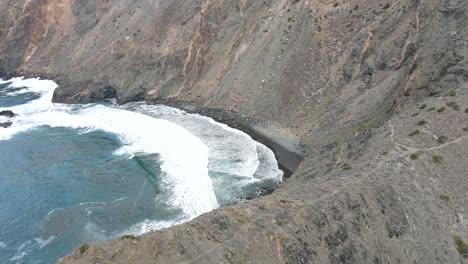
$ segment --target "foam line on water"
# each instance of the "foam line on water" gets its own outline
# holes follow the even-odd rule
[[[239,130],[229,127],[228,125],[217,122],[211,118],[195,114],[189,114],[182,110],[160,105],[156,106],[139,103],[132,103],[129,107],[133,110],[152,115],[158,118],[170,120],[184,127],[203,141],[210,149],[210,157],[209,168],[210,172],[218,172],[245,178],[242,182],[246,184],[255,182],[259,179],[270,179],[280,183],[282,180],[283,172],[278,169],[278,164],[274,154],[271,150],[262,144],[255,141],[247,134]]]
[[[74,106],[51,103],[53,91],[57,86],[54,82],[45,80],[16,78],[8,81],[0,81],[0,83],[13,82],[8,88],[15,94],[32,93],[41,94],[40,98],[25,104],[8,108],[18,114],[11,128],[0,130],[0,140],[8,140],[18,133],[43,126],[75,128],[84,134],[98,129],[114,133],[119,137],[123,144],[121,148],[114,151],[114,155],[132,158],[136,155],[157,153],[160,157],[162,174],[160,187],[165,187],[171,195],[165,202],[170,205],[182,209],[185,215],[173,221],[161,221],[145,220],[129,228],[125,233],[139,234],[167,227],[184,222],[203,213],[210,211],[219,206],[207,171],[235,176],[239,179],[234,184],[230,179],[217,186],[224,192],[237,189],[232,184],[243,186],[267,179],[281,182],[282,174],[272,151],[263,145],[255,141],[247,134],[206,117],[195,114],[188,114],[181,110],[164,106],[150,106],[143,103],[134,103],[123,106],[84,105]],[[14,90],[24,86],[24,89]]]
[[[122,235],[132,234],[133,235],[141,235],[145,233],[153,231],[171,227],[171,226],[181,224],[191,219],[187,218],[181,218],[176,220],[168,221],[162,221],[158,220],[158,221],[146,219],[145,220],[134,225],[130,227],[121,234]]]
[[[198,138],[182,127],[168,121],[158,119],[145,115],[102,105],[90,105],[74,111],[73,106],[51,103],[53,91],[57,86],[52,82],[47,80],[14,78],[10,87],[28,87],[21,91],[40,93],[41,97],[28,103],[8,108],[18,114],[10,128],[0,130],[0,140],[7,140],[19,133],[43,126],[54,127],[64,127],[76,129],[86,132],[97,130],[102,130],[116,134],[124,144],[125,150],[133,155],[158,153],[161,160],[161,171],[165,174],[161,179],[162,185],[166,187],[171,195],[166,203],[181,210],[191,218],[219,207],[208,172],[208,163],[209,149]]]

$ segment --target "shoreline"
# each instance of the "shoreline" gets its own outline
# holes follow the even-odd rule
[[[280,142],[269,137],[254,128],[255,125],[262,125],[258,121],[237,112],[230,112],[225,110],[199,106],[193,103],[183,101],[165,100],[158,100],[154,101],[144,101],[149,104],[159,104],[180,109],[191,114],[197,114],[211,118],[217,122],[222,123],[239,130],[249,135],[254,140],[264,145],[272,150],[278,163],[278,168],[284,172],[283,179],[289,179],[303,161],[302,150],[302,146],[298,146],[296,150],[290,150]]]
[[[262,123],[238,112],[227,111],[222,109],[216,109],[197,105],[196,103],[177,100],[158,99],[154,101],[142,100],[148,104],[159,104],[177,108],[192,114],[199,114],[211,118],[217,122],[222,123],[239,130],[247,134],[254,140],[264,145],[272,150],[278,163],[278,168],[284,172],[283,179],[289,179],[295,171],[300,165],[304,159],[303,154],[303,146],[295,146],[293,151],[280,142],[282,140],[276,140],[263,134],[254,127],[256,125],[262,125]],[[4,80],[16,77],[33,78],[48,79],[54,81],[59,85],[60,82],[57,77],[38,74],[33,74],[26,72],[17,72],[16,73],[7,72],[3,69],[0,69],[0,78],[4,79]]]

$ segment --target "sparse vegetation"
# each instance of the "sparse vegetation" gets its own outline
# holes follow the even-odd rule
[[[432,107],[427,110],[428,111],[433,111],[437,108],[434,107]]]
[[[468,113],[468,108],[466,108],[465,111],[465,113]]]
[[[351,170],[352,168],[352,166],[350,164],[346,163],[344,165],[343,163],[342,169],[345,170]]]
[[[454,237],[454,241],[457,247],[457,250],[462,257],[466,259],[468,258],[468,244],[463,241],[460,237],[456,236]]]
[[[442,135],[439,135],[437,139],[438,143],[442,144],[446,143],[448,138],[446,136]]]
[[[418,129],[414,131],[409,134],[410,138],[411,136],[415,136],[419,134],[420,134],[420,130]]]
[[[139,237],[138,237],[134,235],[124,235],[120,238],[123,240],[127,239],[130,240],[139,240]]]
[[[417,160],[419,158],[419,154],[418,153],[414,153],[410,155],[410,159],[413,160]]]
[[[452,89],[448,94],[448,95],[453,97],[457,95],[455,89]]]
[[[446,105],[452,108],[457,111],[460,110],[460,105],[457,103],[453,101],[449,101],[451,102],[447,102]]]
[[[88,244],[84,244],[79,247],[79,251],[82,255],[83,254],[89,249],[89,245]]]
[[[440,113],[444,111],[445,111],[446,107],[442,107],[438,109],[437,112]]]
[[[419,115],[419,112],[413,114],[410,116],[415,117]]]
[[[433,162],[437,164],[441,164],[443,160],[443,157],[439,155],[433,155]]]
[[[463,131],[468,131],[468,127],[464,127],[466,128],[463,128]]]
[[[422,104],[419,108],[420,109],[424,109],[428,106],[426,104]]]
[[[428,123],[424,120],[422,120],[418,122],[417,125],[422,126]]]
[[[449,196],[448,196],[445,194],[440,194],[439,197],[440,199],[446,202],[448,202],[450,200]]]

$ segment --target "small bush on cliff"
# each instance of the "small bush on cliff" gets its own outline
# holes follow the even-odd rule
[[[440,113],[444,111],[445,111],[446,107],[442,107],[438,109],[437,112]]]
[[[419,134],[420,134],[420,130],[418,129],[414,131],[409,134],[410,137],[415,136]]]
[[[428,123],[424,120],[422,120],[417,123],[419,126],[422,126]]]
[[[88,244],[84,244],[79,247],[79,252],[82,254],[86,252],[89,248],[89,245]]]
[[[345,170],[351,170],[352,168],[353,167],[349,164],[345,163],[344,165],[343,163],[342,169]]]
[[[448,202],[450,199],[448,195],[442,194],[439,196],[440,199],[446,202]]]
[[[139,240],[139,237],[138,237],[134,235],[124,235],[120,238],[123,240],[127,239],[132,240]]]
[[[437,139],[438,143],[442,144],[446,143],[448,138],[446,136],[442,135],[439,135]]]
[[[451,102],[447,102],[446,105],[452,108],[457,111],[460,110],[460,105],[457,103],[453,101],[449,101]]]
[[[462,257],[466,259],[468,258],[468,244],[463,241],[460,237],[456,236],[454,237],[454,241],[457,247],[457,250]]]
[[[443,160],[443,157],[439,155],[433,155],[433,162],[437,164],[441,164]]]
[[[410,155],[410,159],[413,160],[413,161],[418,159],[419,157],[419,153],[414,153]]]

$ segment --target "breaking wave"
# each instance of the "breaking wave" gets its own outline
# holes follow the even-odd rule
[[[98,130],[109,132],[117,135],[123,146],[114,151],[114,155],[125,155],[131,158],[139,155],[158,154],[162,174],[160,185],[169,194],[164,203],[183,211],[185,217],[172,221],[160,221],[146,220],[129,228],[125,233],[139,234],[152,230],[163,228],[186,221],[228,203],[242,194],[242,187],[267,179],[279,184],[282,178],[282,173],[278,168],[273,152],[261,144],[251,139],[247,134],[216,122],[210,118],[186,113],[180,110],[164,106],[152,106],[141,103],[136,103],[119,106],[112,102],[104,104],[70,105],[52,103],[53,90],[58,87],[53,81],[36,79],[15,78],[7,81],[0,80],[0,84],[10,84],[4,89],[7,95],[36,94],[38,98],[23,104],[0,109],[0,110],[11,110],[18,115],[12,119],[12,126],[7,129],[0,129],[0,140],[9,140],[19,133],[42,127],[63,127],[77,129],[81,133],[87,133]]]

